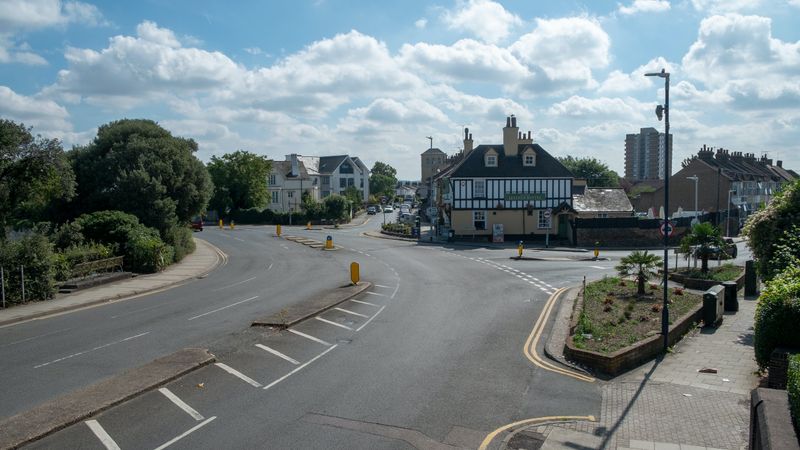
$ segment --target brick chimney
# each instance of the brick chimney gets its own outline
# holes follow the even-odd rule
[[[468,128],[465,128],[464,130],[463,151],[465,156],[469,154],[473,149],[473,145],[472,134],[470,133]]]
[[[519,130],[516,123],[516,117],[512,114],[507,120],[506,127],[503,128],[503,142],[504,152],[506,157],[517,156],[518,150],[518,136]]]

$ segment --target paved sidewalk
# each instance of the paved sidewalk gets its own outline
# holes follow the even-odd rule
[[[156,274],[143,275],[69,294],[60,294],[51,300],[29,303],[12,307],[7,309],[0,309],[0,325],[5,325],[51,314],[142,294],[175,286],[188,280],[206,275],[220,263],[222,257],[213,246],[204,240],[195,238],[196,250],[181,261]]]
[[[749,420],[749,393],[758,383],[753,347],[753,325],[756,299],[739,299],[740,310],[735,313],[726,313],[722,324],[718,329],[704,328],[696,330],[675,346],[674,352],[661,359],[652,361],[602,385],[602,408],[596,422],[579,422],[552,424],[529,427],[517,431],[544,441],[543,449],[603,448],[608,449],[726,449],[735,450],[747,448]],[[717,373],[700,373],[699,369],[715,369]]]

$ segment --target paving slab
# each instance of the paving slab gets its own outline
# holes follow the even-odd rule
[[[333,289],[322,295],[307,299],[285,308],[280,312],[268,315],[257,319],[252,322],[252,326],[267,326],[281,328],[289,328],[294,325],[310,318],[360,294],[371,287],[371,283],[362,281],[357,285],[347,285]]]

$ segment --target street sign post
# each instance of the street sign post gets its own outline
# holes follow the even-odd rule
[[[549,248],[549,237],[551,225],[551,210],[547,209],[543,212],[546,223],[547,221],[548,227],[546,233],[546,248]]]
[[[659,230],[661,235],[662,236],[666,236],[670,237],[674,234],[675,224],[670,221],[664,221],[661,225]]]

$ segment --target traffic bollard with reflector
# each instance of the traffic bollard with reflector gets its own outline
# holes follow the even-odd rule
[[[223,219],[219,219],[219,227],[220,229],[224,229]]]
[[[279,238],[281,235],[281,226],[282,225],[278,224],[276,226],[276,234]]]
[[[358,285],[359,279],[360,281],[359,264],[356,262],[352,262],[350,266],[350,273],[351,281],[353,285]]]
[[[332,236],[328,235],[326,239],[325,248],[325,249],[329,250],[334,248]]]
[[[306,227],[307,230],[311,230],[312,226],[311,225],[311,221],[308,221]]]
[[[233,230],[234,230],[235,226],[235,224],[233,220],[231,220],[230,225],[230,229]]]
[[[524,248],[523,241],[519,241],[518,246],[518,257],[520,258],[522,257]]]

